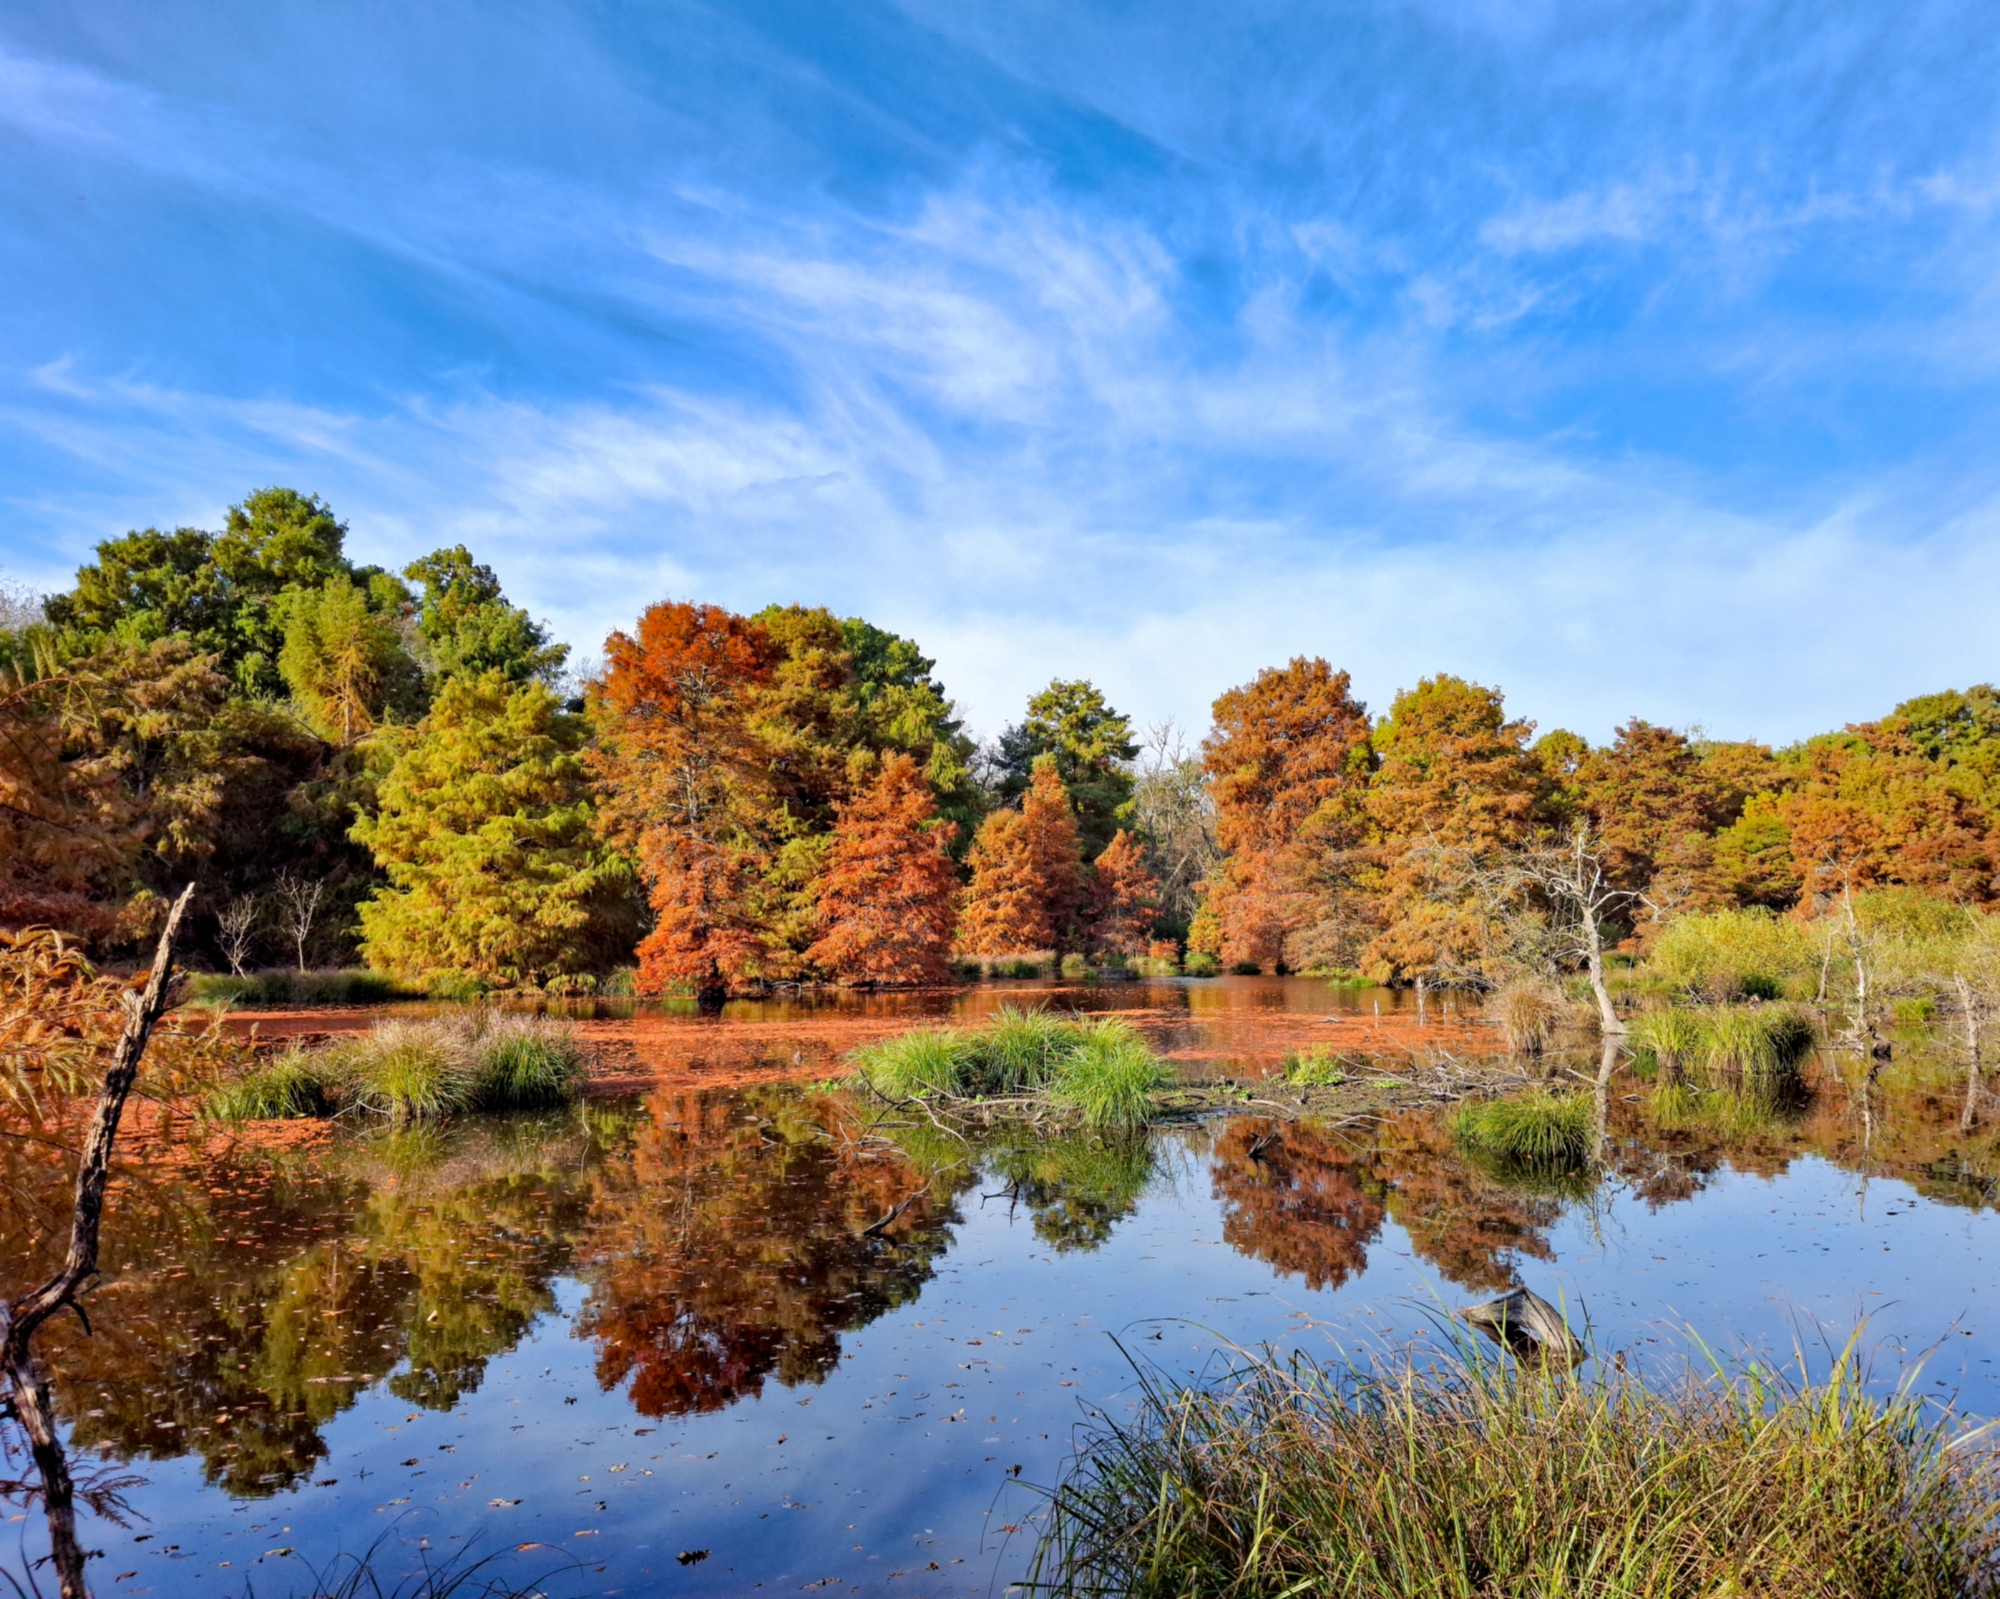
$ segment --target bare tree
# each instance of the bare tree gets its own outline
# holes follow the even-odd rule
[[[1199,755],[1189,747],[1181,729],[1170,719],[1150,727],[1141,749],[1133,797],[1134,818],[1146,843],[1150,864],[1160,885],[1162,907],[1178,921],[1191,917],[1198,906],[1202,882],[1220,857],[1215,837],[1215,814]]]
[[[231,899],[218,916],[218,935],[220,947],[233,973],[240,977],[245,975],[245,966],[254,938],[261,907],[257,897],[250,895],[240,895]]]
[[[284,929],[295,945],[297,970],[307,971],[306,949],[313,930],[325,886],[323,879],[287,872],[278,878],[276,888]]]
[[[87,1599],[84,1550],[78,1540],[75,1519],[76,1486],[61,1444],[48,1376],[32,1353],[32,1339],[41,1326],[65,1307],[75,1312],[88,1332],[89,1322],[76,1296],[95,1275],[109,1163],[122,1115],[153,1030],[168,1007],[173,946],[194,888],[190,883],[173,904],[161,934],[146,985],[139,994],[125,994],[127,1018],[104,1080],[78,1166],[69,1246],[61,1269],[40,1286],[0,1308],[0,1367],[8,1383],[11,1412],[28,1436],[31,1454],[42,1477],[44,1505],[63,1599]]]
[[[1598,1006],[1601,1032],[1607,1037],[1623,1035],[1627,1029],[1615,1011],[1604,980],[1605,926],[1622,912],[1648,902],[1638,892],[1619,888],[1609,880],[1602,854],[1587,823],[1577,823],[1562,840],[1528,847],[1510,863],[1519,883],[1531,888],[1548,909],[1547,931],[1552,954],[1583,964]]]

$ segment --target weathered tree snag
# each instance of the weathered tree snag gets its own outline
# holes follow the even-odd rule
[[[1518,1358],[1539,1364],[1552,1361],[1573,1368],[1590,1357],[1584,1345],[1572,1334],[1558,1309],[1527,1288],[1517,1288],[1509,1293],[1458,1312],[1459,1317],[1511,1350]]]
[[[139,995],[126,995],[127,1019],[102,1086],[78,1167],[70,1243],[62,1267],[42,1285],[1,1308],[0,1364],[8,1383],[12,1411],[26,1433],[41,1477],[53,1559],[59,1575],[62,1599],[87,1599],[83,1551],[76,1535],[74,1483],[59,1439],[48,1380],[32,1353],[31,1340],[42,1324],[67,1305],[89,1330],[89,1322],[75,1296],[96,1273],[103,1207],[111,1154],[123,1112],[151,1034],[168,1006],[172,949],[194,888],[190,883],[174,903],[161,933],[147,983]]]

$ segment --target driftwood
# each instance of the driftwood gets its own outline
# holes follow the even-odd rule
[[[1587,1349],[1571,1332],[1558,1308],[1526,1288],[1518,1288],[1505,1295],[1458,1311],[1458,1316],[1513,1352],[1519,1358],[1539,1364],[1554,1361],[1573,1368],[1589,1358]]]
[[[43,1496],[62,1599],[86,1599],[85,1554],[76,1535],[75,1486],[58,1436],[49,1379],[32,1353],[31,1338],[45,1322],[67,1306],[90,1332],[89,1321],[76,1296],[96,1274],[103,1207],[111,1154],[123,1112],[151,1034],[168,1006],[173,945],[194,889],[191,883],[173,904],[161,934],[147,981],[141,993],[126,996],[127,1018],[103,1084],[78,1165],[69,1247],[61,1268],[43,1284],[0,1309],[0,1367],[8,1384],[10,1409],[28,1436],[31,1452],[43,1480]]]

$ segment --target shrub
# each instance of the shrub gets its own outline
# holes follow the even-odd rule
[[[1809,983],[1818,971],[1812,942],[1797,923],[1759,908],[1682,915],[1666,927],[1652,951],[1651,965],[1672,991],[1720,1003],[1751,995],[1770,998],[1781,997],[1788,982]]]
[[[1133,1126],[1150,1114],[1152,1095],[1170,1079],[1167,1067],[1128,1023],[1113,1017],[1093,1024],[1054,1015],[1045,1010],[1004,1007],[992,1023],[981,1029],[922,1029],[862,1047],[851,1055],[858,1078],[877,1092],[894,1099],[978,1099],[1031,1094],[1093,1126]]]
[[[1229,970],[1232,975],[1247,976],[1257,976],[1262,974],[1262,968],[1259,962],[1247,960],[1240,960],[1230,964]]]
[[[1535,1093],[1513,1098],[1463,1105],[1452,1119],[1451,1133],[1460,1146],[1503,1164],[1537,1172],[1563,1172],[1583,1169],[1589,1165],[1593,1132],[1591,1102],[1583,1096]]]
[[[336,1084],[323,1059],[311,1052],[295,1049],[255,1071],[215,1088],[203,1105],[206,1115],[222,1120],[313,1118],[331,1115],[337,1106]]]
[[[1196,978],[1208,978],[1216,976],[1221,968],[1215,955],[1199,951],[1189,951],[1182,964],[1182,970],[1185,976]]]
[[[279,969],[260,972],[242,977],[226,974],[200,974],[192,980],[189,1002],[207,1007],[228,1004],[252,1007],[375,1005],[413,996],[388,976],[365,970],[324,970],[300,972]]]
[[[1284,1060],[1284,1078],[1287,1084],[1298,1087],[1336,1086],[1346,1081],[1346,1075],[1341,1063],[1327,1044],[1318,1044],[1304,1050],[1289,1053]]]
[[[1089,961],[1082,955],[1073,953],[1063,956],[1060,965],[1060,973],[1065,979],[1074,980],[1084,979],[1093,975],[1094,969]]]
[[[2000,1468],[1992,1452],[1954,1450],[1952,1413],[1928,1410],[1908,1389],[1875,1398],[1850,1347],[1820,1382],[1756,1365],[1737,1373],[1691,1369],[1656,1384],[1612,1370],[1592,1378],[1506,1361],[1461,1343],[1454,1357],[1410,1354],[1368,1365],[1251,1356],[1202,1386],[1143,1372],[1136,1417],[1096,1422],[1051,1498],[1048,1521],[1025,1585],[1037,1594],[1319,1596],[1466,1599],[1473,1595],[1810,1595],[1817,1599],[1990,1594],[2000,1573]]]
[[[1547,981],[1535,978],[1522,978],[1508,983],[1496,993],[1491,1005],[1511,1049],[1519,1054],[1539,1055],[1567,1012],[1567,1003],[1560,989]]]
[[[990,970],[993,977],[1007,979],[1035,979],[1042,976],[1043,968],[1040,962],[1024,957],[1013,957],[996,960],[991,965]]]

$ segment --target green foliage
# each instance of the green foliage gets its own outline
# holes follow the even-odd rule
[[[1674,992],[1721,1002],[1751,995],[1776,998],[1787,989],[1811,984],[1819,968],[1819,952],[1799,924],[1759,906],[1745,909],[1683,915],[1669,924],[1653,948],[1649,965]]]
[[[1060,971],[1063,978],[1074,981],[1090,977],[1094,971],[1092,963],[1081,954],[1072,953],[1063,956],[1060,965]]]
[[[420,670],[404,647],[396,616],[380,609],[377,596],[342,573],[316,588],[289,590],[277,608],[284,627],[279,669],[305,721],[323,738],[339,746],[353,745],[389,718],[409,718],[420,710],[424,691]]]
[[[1106,1136],[1096,1133],[1063,1132],[1049,1137],[1038,1131],[990,1146],[988,1157],[996,1174],[1006,1183],[1010,1196],[1028,1207],[1036,1235],[1060,1253],[1095,1249],[1107,1241],[1115,1225],[1133,1212],[1156,1167],[1150,1139],[1142,1132]]]
[[[375,967],[412,976],[459,974],[494,984],[511,984],[609,963],[631,931],[625,904],[631,869],[594,834],[592,790],[582,753],[586,732],[582,719],[562,712],[551,690],[538,681],[516,684],[496,667],[475,678],[453,678],[380,784],[378,812],[355,823],[353,837],[370,848],[390,882],[360,908],[364,952]]]
[[[1634,1046],[1651,1052],[1671,1077],[1683,1073],[1699,1086],[1772,1087],[1796,1083],[1802,1064],[1818,1041],[1811,1020],[1796,1007],[1759,1005],[1688,1008],[1673,1007],[1647,1012],[1635,1020],[1629,1037]]]
[[[421,995],[381,973],[359,970],[295,971],[276,968],[239,977],[228,974],[199,974],[192,979],[188,1002],[202,1006],[292,1007],[309,1008],[354,1005],[377,1005]]]
[[[1215,956],[1206,952],[1190,950],[1182,961],[1182,971],[1184,975],[1193,978],[1209,978],[1218,975],[1221,965]]]
[[[1463,1342],[1452,1357],[1424,1351],[1366,1366],[1251,1356],[1199,1388],[1143,1372],[1136,1417],[1099,1420],[1058,1488],[1026,1586],[1049,1595],[1193,1596],[1471,1599],[1471,1595],[1812,1595],[1819,1599],[1988,1594],[2000,1563],[2000,1470],[1990,1452],[1953,1451],[1954,1414],[1930,1410],[1907,1388],[1876,1398],[1850,1345],[1823,1379],[1774,1371],[1762,1360],[1734,1371],[1703,1366],[1659,1383],[1607,1370],[1592,1378],[1500,1361]]]
[[[1584,1170],[1590,1162],[1593,1129],[1591,1101],[1581,1094],[1559,1095],[1534,1093],[1517,1097],[1463,1105],[1452,1119],[1451,1133],[1461,1147],[1501,1163],[1534,1172],[1564,1172]]]
[[[1128,717],[1112,709],[1090,682],[1055,680],[1030,700],[1025,721],[1001,733],[996,759],[998,793],[1003,801],[1014,802],[1027,791],[1036,759],[1052,755],[1075,810],[1085,858],[1094,861],[1121,826],[1131,823],[1135,782],[1130,767],[1138,753]]]
[[[312,1052],[294,1048],[259,1070],[215,1088],[203,1106],[206,1114],[216,1119],[229,1121],[263,1119],[317,1118],[331,1115],[337,1107],[337,1083],[325,1060]]]
[[[862,1047],[850,1055],[858,1080],[891,1099],[977,1099],[1031,1095],[1091,1126],[1138,1126],[1151,1114],[1152,1096],[1172,1079],[1169,1069],[1129,1024],[1116,1017],[1093,1023],[1058,1016],[1040,1008],[1024,1011],[1008,1006],[980,1029],[922,1029]]]
[[[1336,1086],[1346,1081],[1346,1073],[1342,1062],[1326,1044],[1318,1044],[1301,1051],[1294,1051],[1286,1055],[1283,1063],[1284,1081],[1295,1087],[1313,1087]]]
[[[403,576],[422,585],[419,631],[435,669],[442,677],[477,676],[497,670],[510,682],[552,681],[568,656],[568,647],[551,641],[545,626],[505,600],[498,578],[490,567],[474,561],[467,547],[461,545],[437,550],[404,568]]]

